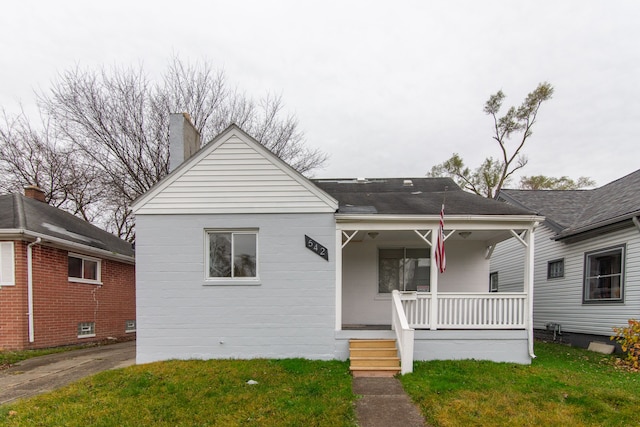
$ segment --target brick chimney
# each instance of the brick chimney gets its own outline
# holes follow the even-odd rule
[[[45,192],[41,189],[38,187],[34,185],[29,185],[24,187],[24,193],[26,197],[40,201],[46,203],[45,198]]]
[[[191,122],[189,114],[185,113],[170,114],[169,132],[170,156],[169,172],[171,172],[200,149],[200,134]]]

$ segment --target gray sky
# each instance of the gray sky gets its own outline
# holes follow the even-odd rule
[[[499,156],[498,146],[492,140],[492,121],[481,109],[489,96],[502,88],[506,95],[505,106],[518,105],[542,80],[555,86],[554,98],[542,106],[533,135],[525,150],[530,162],[522,174],[578,177],[589,176],[600,186],[640,168],[640,2],[631,0],[601,1],[324,1],[121,1],[97,2],[64,0],[22,1],[2,5],[0,17],[0,105],[10,112],[34,109],[34,90],[46,89],[57,73],[71,68],[142,64],[150,75],[162,72],[173,53],[190,62],[205,59],[226,70],[229,81],[257,98],[269,91],[282,95],[288,111],[297,115],[308,144],[330,154],[329,166],[315,173],[316,177],[363,177],[421,176],[457,151],[474,168],[488,155]]]

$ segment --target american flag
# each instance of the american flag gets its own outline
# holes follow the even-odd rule
[[[444,204],[442,204],[440,215],[439,226],[437,240],[437,244],[435,252],[435,261],[440,273],[444,273],[446,268],[446,260],[444,242]]]

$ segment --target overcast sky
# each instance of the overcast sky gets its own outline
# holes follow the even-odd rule
[[[600,186],[640,168],[640,1],[625,0],[607,1],[316,1],[119,1],[98,2],[61,0],[36,2],[21,0],[3,4],[0,9],[0,105],[10,112],[34,108],[34,90],[46,90],[56,73],[75,67],[143,65],[150,74],[162,72],[173,53],[190,62],[205,59],[226,71],[229,81],[257,98],[269,92],[281,94],[289,112],[297,115],[308,144],[331,155],[327,168],[315,172],[315,177],[418,177],[457,151],[471,167],[479,165],[484,157],[500,155],[492,136],[492,120],[482,112],[485,100],[500,89],[507,95],[505,106],[518,105],[540,82],[549,81],[555,88],[554,98],[542,106],[534,132],[526,147],[529,163],[522,174],[578,177],[589,176]]]

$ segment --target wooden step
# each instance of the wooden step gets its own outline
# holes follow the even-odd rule
[[[350,370],[353,376],[386,377],[394,376],[401,371],[400,364],[400,360],[397,353],[396,341],[392,339],[353,339],[349,341],[350,353]]]
[[[397,356],[397,348],[356,348],[350,348],[350,357],[392,357]]]
[[[396,341],[393,339],[351,339],[349,342],[351,348],[396,348]]]
[[[370,367],[391,368],[395,368],[400,366],[400,359],[397,357],[351,357],[350,360],[351,367]]]

